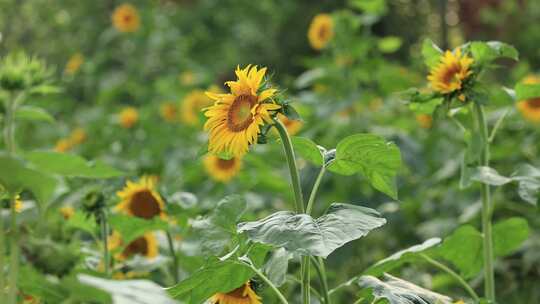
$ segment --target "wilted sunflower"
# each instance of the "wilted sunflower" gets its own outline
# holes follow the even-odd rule
[[[121,125],[125,128],[130,128],[134,126],[137,122],[139,118],[139,115],[137,110],[133,107],[125,107],[119,114],[119,120]]]
[[[127,180],[126,185],[122,191],[117,192],[117,196],[122,200],[116,207],[116,209],[130,215],[146,219],[150,219],[156,216],[163,218],[165,218],[165,212],[164,214],[165,205],[163,200],[159,193],[156,191],[157,177],[143,176],[137,183]]]
[[[149,259],[157,258],[158,252],[158,243],[156,238],[153,233],[147,233],[142,236],[134,240],[128,244],[122,251],[115,255],[115,258],[119,260],[125,260],[136,255],[140,255]],[[117,250],[125,245],[123,241],[122,236],[117,231],[113,231],[111,235],[108,240],[108,245],[111,251]]]
[[[540,123],[540,96],[537,97],[519,101],[517,104],[517,106],[523,117],[530,121],[534,123]],[[529,85],[536,84],[540,84],[540,77],[531,75],[525,78],[522,82]]]
[[[114,11],[112,17],[112,21],[114,26],[118,31],[123,32],[136,32],[138,29],[140,24],[140,20],[138,12],[135,7],[130,4],[125,4],[118,6]]]
[[[189,125],[196,126],[199,122],[199,117],[200,111],[204,108],[209,106],[213,103],[211,99],[201,90],[193,90],[185,97],[181,104],[181,117],[183,122]]]
[[[290,135],[294,135],[298,133],[302,127],[302,121],[290,119],[284,115],[280,113],[279,112],[277,116],[287,129],[287,130]]]
[[[222,159],[214,155],[208,154],[204,159],[204,165],[207,172],[213,179],[222,182],[226,182],[230,181],[233,177],[237,175],[240,170],[242,166],[242,162],[240,158],[236,157],[226,160],[227,159]]]
[[[314,49],[319,50],[324,48],[333,37],[334,33],[333,29],[334,25],[332,18],[329,14],[317,14],[313,19],[310,25],[308,32],[308,38],[311,45]]]
[[[81,53],[77,53],[73,55],[72,55],[68,61],[65,67],[64,72],[65,74],[72,75],[76,73],[80,68],[84,62],[84,58],[82,54]]]
[[[431,115],[425,114],[420,114],[416,115],[416,120],[421,127],[427,129],[431,128],[433,121],[433,119]]]
[[[225,84],[230,87],[231,93],[225,94],[219,94],[207,92],[207,96],[217,101],[214,105],[205,109],[205,116],[209,118],[204,125],[204,129],[209,132],[209,141],[208,150],[213,154],[227,153],[237,157],[243,156],[248,150],[249,146],[257,141],[260,130],[260,126],[266,122],[271,123],[270,111],[279,109],[280,105],[275,104],[271,99],[276,92],[276,89],[269,89],[259,92],[263,78],[266,72],[266,68],[262,68],[258,70],[256,66],[249,65],[244,69],[237,68],[235,72],[237,76],[237,81],[229,81]]]
[[[177,121],[178,115],[178,110],[177,106],[173,103],[169,102],[167,102],[160,105],[160,114],[163,119],[168,122],[173,122]]]
[[[253,290],[251,287],[249,282],[247,282],[240,287],[234,290],[227,293],[218,293],[213,296],[209,301],[213,304],[262,304],[261,300]]]
[[[427,78],[434,90],[443,94],[447,94],[462,89],[463,81],[473,73],[470,69],[473,62],[473,59],[467,55],[462,53],[458,47],[454,52],[446,51],[440,59],[440,63],[438,65],[431,69],[430,74]]]

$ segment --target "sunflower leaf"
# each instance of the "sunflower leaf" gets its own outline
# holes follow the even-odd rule
[[[469,47],[474,59],[476,63],[483,64],[487,64],[499,58],[509,58],[514,60],[518,60],[519,55],[517,50],[512,46],[508,44],[497,41],[492,41],[486,42],[476,41],[471,43]]]
[[[442,51],[431,39],[425,39],[423,42],[421,51],[424,58],[424,62],[429,68],[433,67],[439,63],[440,59],[441,56],[443,52]]]
[[[325,258],[335,250],[347,243],[367,235],[372,230],[382,226],[386,223],[385,219],[380,217],[378,212],[369,208],[346,204],[334,203],[329,208],[328,212],[317,220],[306,214],[296,214],[292,212],[284,211],[277,212],[259,221],[239,223],[238,228],[239,233],[245,232],[252,241],[284,248],[289,251],[305,255],[320,256]]]
[[[316,144],[316,143],[307,138],[294,136],[291,139],[295,150],[301,157],[317,166],[322,166],[324,159],[323,154]]]
[[[108,220],[110,225],[112,229],[118,231],[122,237],[123,243],[127,245],[132,241],[146,233],[150,231],[161,230],[165,230],[168,228],[168,224],[164,221],[160,219],[156,218],[148,220],[132,216],[123,215],[119,214],[114,214],[109,216]]]
[[[55,121],[54,117],[51,115],[45,110],[41,108],[33,106],[22,106],[16,109],[15,115],[16,119],[24,120],[37,121],[44,121],[50,123],[54,123]]]
[[[518,83],[515,87],[515,91],[517,100],[523,100],[540,97],[540,84],[532,84]]]
[[[117,170],[99,161],[90,162],[79,156],[72,154],[61,153],[48,151],[33,151],[25,154],[26,159],[39,169],[45,172],[56,174],[69,177],[96,178],[107,178],[116,177],[124,175],[123,172]]]

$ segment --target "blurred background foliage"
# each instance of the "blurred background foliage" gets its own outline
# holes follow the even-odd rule
[[[49,149],[74,152],[91,159],[99,159],[127,172],[133,178],[145,174],[158,175],[165,198],[192,193],[199,201],[179,211],[180,236],[187,238],[180,263],[187,274],[201,264],[202,257],[194,257],[188,246],[196,240],[189,229],[188,219],[209,212],[220,198],[231,193],[248,194],[248,212],[243,218],[254,219],[290,205],[291,200],[281,148],[271,135],[267,145],[259,145],[243,161],[241,172],[227,183],[214,180],[203,166],[206,139],[202,129],[203,117],[194,109],[195,123],[181,119],[190,93],[195,90],[222,89],[224,81],[233,79],[236,65],[256,64],[269,67],[271,82],[283,89],[282,96],[294,104],[303,120],[298,133],[326,147],[334,147],[339,139],[354,133],[372,132],[392,140],[400,147],[405,165],[399,177],[399,202],[373,190],[361,177],[325,176],[316,212],[320,215],[331,202],[357,203],[379,209],[390,223],[362,240],[345,246],[329,258],[330,280],[335,285],[392,253],[430,238],[446,236],[463,223],[479,225],[478,188],[459,189],[459,166],[465,144],[460,129],[450,121],[427,117],[417,117],[396,93],[413,86],[424,87],[426,72],[421,59],[421,42],[428,37],[444,48],[453,48],[469,40],[499,40],[514,45],[520,52],[520,62],[499,62],[505,67],[486,77],[510,87],[527,75],[537,73],[540,65],[540,2],[531,0],[349,0],[345,1],[281,0],[132,0],[141,22],[135,31],[123,32],[113,26],[111,16],[122,1],[18,0],[0,0],[0,54],[21,50],[44,59],[55,68],[55,83],[64,88],[62,93],[32,99],[29,103],[46,108],[56,122],[20,122],[17,133],[18,144],[26,150]],[[497,263],[496,272],[501,303],[536,303],[540,301],[540,244],[538,211],[535,207],[520,200],[513,185],[506,185],[494,194],[496,204],[495,219],[516,215],[527,218],[532,229],[530,238],[519,252]],[[510,114],[493,145],[493,166],[508,176],[521,162],[540,166],[538,125],[524,119],[514,105],[493,95],[494,105],[489,108],[489,120],[494,121],[506,110]],[[459,297],[464,292],[448,277],[420,264],[400,269],[398,274],[423,286]],[[313,17],[321,13],[331,14],[334,25],[334,37],[323,50],[311,49],[307,34]],[[66,184],[65,194],[59,195],[52,206],[72,205],[77,209],[82,203],[73,192],[87,183],[75,180]],[[318,171],[305,162],[300,162],[306,189],[313,183]],[[110,202],[115,202],[114,192],[122,187],[123,181],[95,184],[111,193]],[[74,240],[58,232],[55,239],[68,245]],[[61,271],[82,263],[69,257]],[[128,105],[136,111],[129,118],[120,113]],[[340,303],[346,303],[355,291],[353,287]],[[482,282],[478,277],[472,284],[479,289]],[[166,279],[153,278],[165,285]]]

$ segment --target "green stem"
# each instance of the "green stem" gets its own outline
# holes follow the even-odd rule
[[[100,221],[101,231],[103,246],[103,253],[104,269],[106,277],[110,276],[109,270],[110,266],[110,260],[108,246],[108,236],[107,217],[106,212],[103,210],[101,213],[101,217]]]
[[[17,287],[19,251],[18,236],[18,231],[16,221],[16,195],[12,195],[11,200],[11,250],[10,263],[8,283],[9,283],[8,303],[13,304],[17,304]]]
[[[275,126],[280,136],[285,153],[291,177],[291,181],[293,189],[295,201],[295,211],[298,213],[304,213],[304,207],[303,196],[301,188],[299,175],[295,159],[295,155],[291,140],[286,128],[280,120],[275,120]]]
[[[445,265],[435,260],[424,254],[420,254],[422,255],[420,256],[430,264],[449,274],[451,276],[458,282],[462,285],[464,289],[468,292],[473,299],[474,299],[475,303],[479,301],[479,297],[469,284],[459,275],[451,269]]]
[[[328,286],[325,268],[324,266],[324,262],[321,257],[311,257],[312,264],[316,267],[315,268],[317,273],[323,290],[323,294],[322,294],[324,301],[325,304],[330,304],[330,299],[328,291]]]
[[[16,99],[8,99],[6,103],[5,115],[4,130],[4,140],[6,148],[7,153],[11,155],[15,153],[15,143],[14,139],[15,127],[15,122],[14,118],[15,114],[15,109]]]
[[[492,206],[489,184],[481,183],[482,212],[483,249],[484,265],[484,278],[485,296],[491,303],[495,303],[496,298],[495,293],[494,266],[493,244],[492,233]],[[489,160],[490,156],[489,145],[487,121],[486,121],[483,108],[480,104],[474,102],[474,106],[479,134],[481,138],[482,148],[479,161],[479,166],[489,166]]]
[[[284,296],[276,286],[259,270],[251,263],[245,263],[271,288],[278,297],[281,303],[284,304],[288,304],[288,302]]]
[[[289,135],[286,128],[280,120],[274,120],[274,124],[280,136],[285,153],[291,177],[291,182],[294,194],[295,202],[295,211],[298,213],[304,213],[304,203],[299,174],[296,163],[294,149]],[[309,256],[304,256],[301,261],[301,285],[303,304],[310,304],[310,267]]]
[[[323,177],[325,173],[325,166],[323,165],[316,179],[311,192],[310,195],[307,206],[306,211],[307,214],[311,214],[312,212],[313,207],[316,195],[321,182]]]
[[[170,252],[171,257],[173,261],[173,268],[172,270],[175,283],[175,284],[179,282],[178,269],[178,259],[175,252],[172,236],[169,230],[166,231],[166,232],[168,244]]]
[[[5,258],[5,237],[4,224],[2,212],[0,210],[0,298],[4,298],[5,286]]]

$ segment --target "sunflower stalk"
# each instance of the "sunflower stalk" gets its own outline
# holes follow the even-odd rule
[[[174,284],[177,284],[179,282],[179,278],[178,269],[179,268],[178,264],[178,260],[174,247],[173,239],[171,234],[169,230],[166,231],[167,240],[171,256],[172,262],[172,269],[174,281]]]
[[[296,163],[293,145],[287,130],[283,123],[278,119],[274,119],[274,125],[278,131],[285,153],[291,177],[291,182],[295,199],[295,211],[298,213],[305,213],[303,198],[298,169]],[[301,258],[301,291],[303,302],[303,304],[310,304],[310,259],[308,255]]]
[[[277,287],[273,284],[271,280],[267,277],[249,261],[244,261],[245,265],[246,264],[271,288],[277,296],[282,304],[289,304],[286,298],[285,297]]]
[[[8,283],[9,284],[8,301],[7,303],[12,304],[17,304],[17,288],[18,270],[19,264],[18,262],[19,258],[19,254],[18,231],[16,221],[16,195],[12,195],[10,200],[11,204],[11,248],[10,263]]]
[[[483,251],[484,263],[484,288],[485,296],[490,303],[495,303],[496,299],[495,294],[494,265],[492,230],[492,205],[489,184],[481,183],[482,212]],[[479,134],[481,139],[482,148],[479,160],[479,166],[489,166],[490,151],[488,134],[488,128],[487,123],[482,105],[475,102],[474,105],[474,111]]]
[[[100,220],[99,218],[100,223],[102,240],[103,244],[103,252],[104,270],[106,277],[110,277],[110,260],[108,244],[108,232],[107,215],[105,210],[101,210],[100,215]]]

